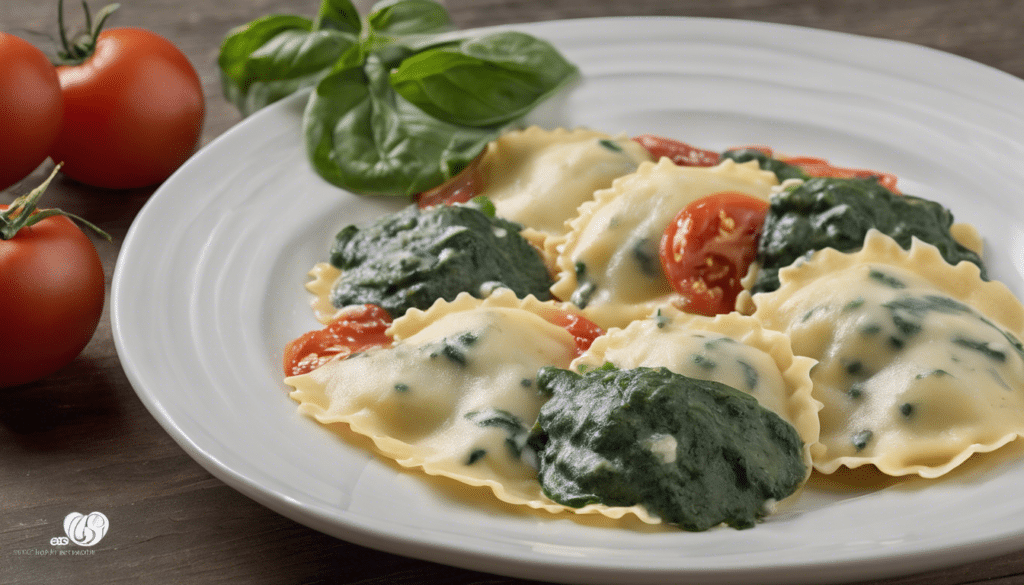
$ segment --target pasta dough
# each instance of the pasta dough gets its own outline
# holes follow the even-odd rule
[[[829,474],[841,466],[856,467],[870,463],[889,475],[917,474],[936,478],[957,466],[973,453],[991,451],[1024,433],[1024,348],[1019,340],[1024,328],[1024,308],[1003,284],[980,280],[978,267],[966,261],[952,267],[943,260],[935,247],[916,240],[906,252],[890,238],[872,230],[860,252],[844,255],[828,248],[779,273],[783,284],[776,292],[754,295],[755,317],[767,327],[789,333],[795,353],[820,360],[812,372],[815,398],[822,402],[820,443],[812,451],[816,469]]]

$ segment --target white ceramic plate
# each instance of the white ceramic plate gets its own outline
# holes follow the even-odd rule
[[[317,325],[307,307],[306,270],[325,257],[336,230],[398,208],[402,202],[354,197],[323,182],[308,166],[300,137],[301,95],[265,109],[209,145],[171,177],[145,206],[128,234],[115,272],[112,303],[116,347],[131,382],[153,415],[186,451],[218,478],[277,512],[331,535],[383,550],[484,571],[537,579],[582,582],[819,583],[899,574],[973,560],[1024,547],[1024,466],[1016,456],[994,455],[924,489],[920,480],[879,490],[811,488],[795,506],[754,529],[648,533],[586,526],[540,514],[514,513],[484,499],[450,495],[443,483],[397,469],[297,414],[280,378],[282,345]],[[535,114],[534,121],[546,126],[588,126],[610,132],[661,134],[714,150],[742,144],[768,144],[785,153],[822,156],[837,164],[896,172],[903,191],[941,201],[985,234],[990,272],[1021,296],[1024,291],[1024,165],[1024,81],[961,58],[911,45],[791,27],[722,20],[660,18],[563,21],[514,27],[550,40],[583,70],[583,81]]]

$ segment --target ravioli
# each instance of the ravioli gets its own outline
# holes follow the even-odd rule
[[[945,262],[936,247],[916,239],[906,252],[890,237],[871,230],[860,252],[845,255],[829,248],[780,272],[781,286],[776,292],[754,295],[755,317],[766,327],[786,332],[791,338],[794,352],[820,361],[812,372],[813,396],[822,403],[820,443],[811,449],[815,468],[825,473],[870,464],[889,475],[941,476],[975,453],[994,450],[1024,433],[1024,345],[1019,341],[1024,330],[1024,307],[1002,283],[982,281],[977,265],[966,261],[953,266]]]
[[[675,295],[661,268],[658,249],[662,233],[680,210],[693,201],[717,192],[732,191],[766,200],[778,184],[774,174],[760,169],[755,161],[739,164],[729,159],[714,167],[681,167],[664,158],[657,163],[642,163],[635,173],[616,179],[611,188],[595,192],[594,200],[581,205],[578,217],[571,222],[569,234],[560,241],[550,240],[548,253],[557,256],[558,278],[550,290],[555,297],[572,302],[583,309],[585,315],[603,328],[621,327],[636,319],[643,318]]]
[[[591,347],[570,365],[573,370],[590,370],[608,363],[622,369],[663,367],[688,377],[721,383],[752,395],[760,405],[774,412],[795,428],[804,444],[804,459],[809,472],[811,465],[810,448],[819,438],[818,411],[822,405],[811,397],[812,385],[809,373],[814,363],[810,358],[794,356],[788,337],[781,333],[764,329],[756,319],[734,313],[709,317],[688,314],[669,306],[660,308],[647,318],[635,321],[623,329],[614,329],[595,340]]]
[[[535,126],[524,130],[510,132],[490,143],[481,158],[478,167],[481,186],[479,194],[492,200],[498,216],[538,232],[531,241],[565,233],[565,222],[575,217],[578,206],[592,198],[595,191],[609,187],[614,179],[633,172],[641,162],[651,160],[650,154],[639,144],[628,138],[585,129],[547,131]]]
[[[451,302],[440,300],[426,311],[414,309],[395,321],[388,333],[396,339],[392,347],[372,349],[347,359],[330,362],[307,374],[286,378],[285,382],[294,388],[290,395],[299,405],[299,411],[324,424],[346,422],[354,432],[369,437],[381,453],[406,467],[413,467],[475,486],[488,486],[502,501],[555,512],[569,510],[543,496],[529,452],[524,450],[527,435],[547,397],[538,391],[535,377],[542,366],[567,367],[576,354],[576,339],[565,329],[546,320],[554,314],[573,310],[552,302],[541,302],[531,297],[521,300],[505,288],[482,300],[463,294]],[[616,519],[630,512],[650,523],[657,522],[641,509],[591,506],[574,512],[601,513]]]

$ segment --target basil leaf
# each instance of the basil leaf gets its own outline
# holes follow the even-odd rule
[[[237,84],[241,83],[245,76],[246,63],[250,55],[268,41],[282,32],[290,30],[312,31],[312,24],[309,19],[292,15],[272,15],[257,19],[243,26],[233,29],[222,43],[218,59],[218,63],[223,77]]]
[[[453,28],[449,14],[443,6],[432,0],[385,0],[375,4],[372,8],[367,20],[370,27],[375,31],[396,35],[424,34],[444,32]]]
[[[315,26],[316,30],[331,29],[359,36],[362,29],[362,24],[357,10],[350,0],[323,0],[318,13]]]
[[[437,119],[454,124],[479,127],[504,124],[522,117],[545,98],[571,80],[577,69],[566,60],[547,42],[519,32],[502,32],[425,50],[406,59],[390,75],[391,84],[401,96]]]
[[[467,165],[503,129],[499,127],[472,128],[448,124],[432,118],[397,95],[388,83],[388,71],[377,56],[370,54],[364,67],[354,67],[334,72],[321,80],[312,94],[304,115],[304,131],[308,155],[319,174],[326,180],[355,193],[381,195],[411,195],[437,185],[451,177]]]
[[[309,20],[298,16],[276,15],[255,20],[246,26],[235,30],[224,40],[218,60],[224,95],[246,116],[265,106],[306,87],[313,86],[334,67],[347,54],[353,53],[357,47],[356,36],[334,30],[317,30]]]

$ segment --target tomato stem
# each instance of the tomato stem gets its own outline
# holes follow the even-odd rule
[[[91,229],[108,241],[112,241],[111,236],[97,226],[79,216],[56,209],[37,209],[38,201],[62,165],[58,164],[46,180],[27,194],[15,199],[6,210],[0,211],[0,240],[9,240],[15,237],[18,231],[23,228],[29,227],[49,217],[61,215],[77,221]]]
[[[79,65],[89,58],[94,52],[98,37],[106,21],[120,6],[119,4],[111,4],[104,7],[97,13],[95,27],[87,2],[83,0],[82,4],[85,15],[85,30],[75,36],[73,42],[69,40],[64,19],[63,0],[58,0],[58,25],[61,44],[64,50],[57,51],[58,65]]]

